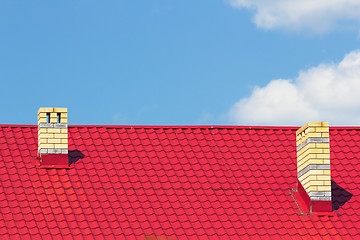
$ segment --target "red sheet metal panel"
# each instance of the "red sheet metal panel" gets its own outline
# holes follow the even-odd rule
[[[69,163],[68,154],[43,154],[39,157],[41,158],[40,165],[40,167],[45,168],[69,168]]]
[[[302,214],[292,196],[291,189],[296,187],[297,181],[295,137],[295,129],[285,127],[267,128],[221,127],[173,127],[159,126],[153,127],[69,126],[69,169],[56,169],[36,168],[33,163],[37,155],[37,126],[0,125],[0,239],[74,239],[78,238],[93,239],[286,239],[360,239],[360,139],[359,128],[330,128],[330,140],[334,188],[332,205],[334,209],[332,217]]]

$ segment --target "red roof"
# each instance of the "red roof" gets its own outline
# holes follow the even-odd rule
[[[69,141],[70,169],[48,169],[36,168],[34,164],[37,154],[37,126],[0,125],[0,239],[48,239],[52,237],[58,239],[84,238],[149,239],[241,239],[360,239],[360,128],[330,128],[331,163],[333,186],[333,201],[334,217],[302,214],[292,196],[291,189],[296,187],[297,180],[295,134],[297,128],[285,127],[193,127],[81,126],[69,126]]]

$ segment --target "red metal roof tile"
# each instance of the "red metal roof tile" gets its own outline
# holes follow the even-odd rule
[[[55,238],[59,236],[76,237],[88,236],[136,239],[145,235],[170,237],[182,239],[197,239],[206,237],[228,239],[263,239],[288,238],[299,239],[328,237],[334,239],[359,237],[360,203],[356,196],[360,195],[359,185],[360,129],[344,128],[330,128],[333,180],[352,195],[336,195],[337,201],[342,204],[336,217],[324,218],[302,216],[289,193],[296,184],[296,169],[295,128],[226,127],[135,127],[69,126],[69,149],[81,152],[85,156],[72,164],[69,170],[37,169],[31,163],[36,156],[37,142],[37,126],[0,126],[0,201],[2,205],[0,213],[0,236],[21,236],[22,239],[39,238]],[[350,202],[346,196],[351,196]]]

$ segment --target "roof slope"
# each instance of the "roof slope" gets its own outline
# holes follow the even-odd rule
[[[291,189],[296,187],[296,167],[295,128],[283,127],[252,128],[246,127],[187,127],[69,126],[70,169],[42,169],[34,167],[33,162],[37,154],[37,126],[0,125],[0,239],[38,239],[83,237],[87,239],[104,237],[122,239],[239,239],[281,239],[322,239],[326,238],[341,239],[360,238],[360,128],[330,128],[330,137],[334,199],[333,206],[336,210],[333,217],[323,217],[301,214],[291,194]]]

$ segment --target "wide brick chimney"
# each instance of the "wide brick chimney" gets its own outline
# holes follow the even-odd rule
[[[40,108],[38,111],[38,155],[40,159],[40,166],[44,168],[69,168],[68,155],[68,145],[67,112],[67,108]]]
[[[326,122],[309,122],[302,127],[296,132],[297,154],[298,191],[300,194],[310,212],[332,212],[331,197],[331,174],[330,155],[329,132],[329,124]]]

